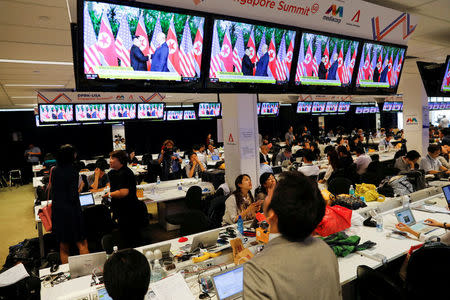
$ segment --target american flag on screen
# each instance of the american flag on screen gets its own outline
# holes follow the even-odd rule
[[[154,54],[157,48],[157,44],[158,44],[156,40],[157,36],[162,30],[160,22],[160,15],[159,13],[154,29],[152,36],[152,37],[149,48],[149,53],[150,55]],[[151,62],[148,62],[149,69],[150,71],[151,63]]]
[[[305,72],[303,63],[304,59],[304,35],[301,39],[301,43],[299,51],[299,55],[296,73],[295,80],[297,82],[299,82],[301,77],[304,76]]]
[[[373,80],[374,71],[376,67],[377,51],[377,50],[375,47],[373,50],[373,54],[371,63],[369,68],[369,78],[366,79]]]
[[[193,47],[190,28],[188,19],[187,18],[185,25],[180,46],[180,65],[183,76],[188,77],[195,77],[196,72],[195,69],[195,60],[193,51]]]
[[[262,50],[262,46],[267,44],[266,43],[265,31],[264,31],[261,39],[257,53],[257,59],[256,59],[258,62],[262,55],[263,57]]]
[[[217,76],[217,72],[221,72],[221,67],[220,48],[218,35],[217,28],[217,21],[215,21],[213,31],[213,36],[211,53],[210,72],[210,77],[214,78]]]
[[[121,66],[126,67],[131,67],[130,60],[130,50],[132,46],[132,40],[127,18],[125,14],[120,18],[119,30],[115,41],[116,53],[121,62]]]
[[[364,80],[364,58],[365,50],[363,46],[362,53],[360,60],[358,74],[357,80],[357,84],[360,84],[360,81],[363,80]]]
[[[321,42],[316,37],[316,49],[315,54],[313,60],[313,76],[317,77],[318,75],[318,70],[321,60]]]
[[[276,60],[276,79],[279,81],[285,81],[287,78],[287,74],[286,65],[284,62],[286,58],[286,47],[285,34],[283,34],[278,51],[278,52]]]
[[[100,61],[101,55],[98,50],[96,45],[97,43],[97,39],[94,31],[93,26],[89,12],[86,4],[84,8],[84,62],[85,74],[94,74],[93,68],[101,65]]]
[[[243,36],[242,31],[241,29],[238,29],[237,35],[237,39],[234,47],[233,54],[233,62],[235,70],[235,72],[242,72],[242,60],[245,53],[244,44],[244,40]]]
[[[345,57],[344,64],[343,81],[342,83],[349,83],[350,79],[350,71],[351,65],[350,67],[351,59],[351,44],[350,44],[347,52]]]

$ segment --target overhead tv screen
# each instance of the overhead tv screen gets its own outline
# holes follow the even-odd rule
[[[136,104],[127,103],[123,103],[121,104],[108,104],[108,120],[112,121],[117,120],[132,120],[136,118]]]
[[[357,79],[356,84],[356,88],[397,89],[405,57],[406,50],[400,47],[369,43],[365,43],[362,50]]]
[[[284,29],[277,27],[270,27],[220,19],[215,19],[213,25],[209,79],[210,83],[235,83],[258,84],[270,84],[274,85],[287,84],[290,77],[290,72],[294,50],[296,31]]]
[[[351,103],[349,102],[339,102],[338,111],[340,113],[345,113],[349,111],[350,109],[350,107]]]
[[[83,79],[90,81],[101,81],[110,84],[120,84],[131,85],[131,83],[117,80],[126,80],[141,81],[138,87],[162,87],[160,81],[179,82],[187,83],[199,81],[201,73],[201,61],[203,49],[203,34],[205,19],[204,17],[173,12],[172,8],[161,10],[150,9],[152,6],[139,3],[116,4],[92,1],[84,1],[82,19],[78,24],[83,24],[82,43],[84,50],[83,58],[80,64],[83,69]],[[146,81],[145,86],[142,81]]]
[[[313,110],[311,110],[313,114],[324,113],[325,111],[327,102],[313,102],[312,109]]]
[[[279,102],[262,102],[261,105],[261,111],[260,115],[263,116],[278,116],[279,112],[279,108],[280,106]]]
[[[311,33],[303,33],[300,45],[299,54],[295,78],[296,85],[325,86],[346,87],[350,86],[356,58],[358,54],[358,50],[359,42],[341,38]]]
[[[73,122],[74,119],[73,106],[72,104],[39,104],[39,115],[40,123],[62,123]]]
[[[450,92],[450,54],[447,58],[445,66],[445,70],[443,79],[441,87],[441,92]]]
[[[312,102],[298,102],[297,107],[297,113],[301,114],[310,113],[311,113],[312,106]]]
[[[174,121],[183,120],[183,111],[172,111],[168,110],[167,113],[167,121]]]
[[[138,104],[138,119],[163,119],[164,113],[164,103],[142,103]]]
[[[106,120],[106,104],[76,104],[75,107],[75,117],[76,121],[82,122],[95,121],[102,121]]]
[[[198,112],[198,117],[201,118],[209,118],[218,117],[220,116],[221,106],[220,102],[206,102],[202,103],[199,103]]]
[[[260,115],[261,107],[261,103],[258,102],[257,105],[257,115]]]
[[[195,120],[197,119],[195,110],[185,110],[183,114],[183,120]]]
[[[327,102],[326,105],[325,112],[328,113],[336,113],[338,110],[339,102]]]

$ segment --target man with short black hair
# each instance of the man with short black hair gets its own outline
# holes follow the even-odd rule
[[[302,166],[297,170],[302,173],[306,176],[318,176],[320,172],[320,170],[318,166],[317,165],[313,165],[313,161],[315,160],[315,154],[310,149],[307,149],[303,150],[303,162]]]
[[[365,173],[369,164],[373,161],[372,160],[370,157],[371,156],[366,155],[365,150],[361,147],[357,147],[356,150],[356,155],[357,157],[355,161],[356,166],[358,175],[361,175]]]
[[[379,149],[383,147],[387,150],[390,147],[392,147],[391,140],[393,136],[391,133],[387,133],[384,139],[381,140],[378,147]]]
[[[91,193],[92,192],[97,192],[102,191],[108,184],[109,186],[109,180],[108,175],[104,171],[108,168],[108,164],[104,158],[101,158],[96,161],[96,167],[93,174],[88,177],[87,180],[89,184]]]
[[[403,173],[415,170],[415,165],[420,158],[421,157],[419,153],[415,150],[411,150],[404,156],[397,158],[395,162],[394,167],[400,170],[400,173]]]
[[[274,190],[268,192],[268,196],[264,202],[264,213],[270,226],[270,241],[261,252],[244,265],[244,299],[304,299],[327,300],[342,299],[337,259],[330,247],[321,240],[310,236],[325,215],[325,202],[316,184],[307,177],[299,172],[282,172],[281,178]]]
[[[134,249],[126,249],[119,251],[110,257],[104,264],[104,273],[103,275],[105,286],[109,296],[114,300],[143,300],[148,290],[151,274],[150,268],[146,257],[138,251]]]
[[[292,154],[291,149],[290,147],[285,147],[284,150],[279,152],[276,157],[275,161],[275,165],[281,165],[284,161],[288,161],[290,165],[291,161],[290,162]]]
[[[441,152],[441,148],[439,145],[435,144],[431,144],[428,148],[428,153],[426,157],[425,157],[420,161],[419,168],[420,169],[424,170],[426,174],[435,174],[441,172],[445,172],[450,175],[450,171],[442,165],[440,161],[437,159]]]
[[[292,144],[295,139],[294,132],[293,134],[294,129],[293,131],[293,126],[290,126],[288,129],[288,130],[285,135],[285,139],[286,145],[291,146],[292,146]]]

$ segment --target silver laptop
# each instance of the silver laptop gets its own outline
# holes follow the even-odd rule
[[[91,274],[95,270],[97,274],[102,273],[104,264],[106,261],[106,252],[98,252],[96,253],[88,254],[73,256],[69,256],[68,261],[71,278],[75,278],[85,276]]]
[[[236,267],[217,274],[212,277],[213,284],[215,289],[218,300],[229,300],[242,299],[243,295],[243,280],[244,266],[240,265]]]
[[[94,196],[93,198],[93,193],[83,193],[79,195],[79,200],[82,208],[90,207],[95,205]]]
[[[437,227],[434,227],[427,225],[422,221],[421,221],[417,223],[412,212],[410,208],[403,208],[401,209],[396,211],[395,214],[398,221],[407,225],[412,229],[420,233],[426,234],[437,229]]]
[[[218,230],[207,232],[194,236],[191,246],[190,252],[193,252],[200,248],[206,248],[214,246],[217,244],[217,240],[219,236],[219,230]]]

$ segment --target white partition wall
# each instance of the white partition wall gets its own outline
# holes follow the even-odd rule
[[[429,122],[428,99],[422,80],[417,69],[414,73],[403,73],[401,80],[403,95],[403,102],[404,104],[403,111],[404,129],[408,150],[414,150],[419,151],[422,155],[426,155],[429,142]]]
[[[222,119],[224,148],[226,155],[226,181],[232,191],[234,188],[234,181],[239,174],[246,173],[251,177],[254,189],[258,186],[259,178],[259,149],[258,136],[257,103],[257,98],[255,94],[222,94],[220,97],[222,105],[223,118]]]

